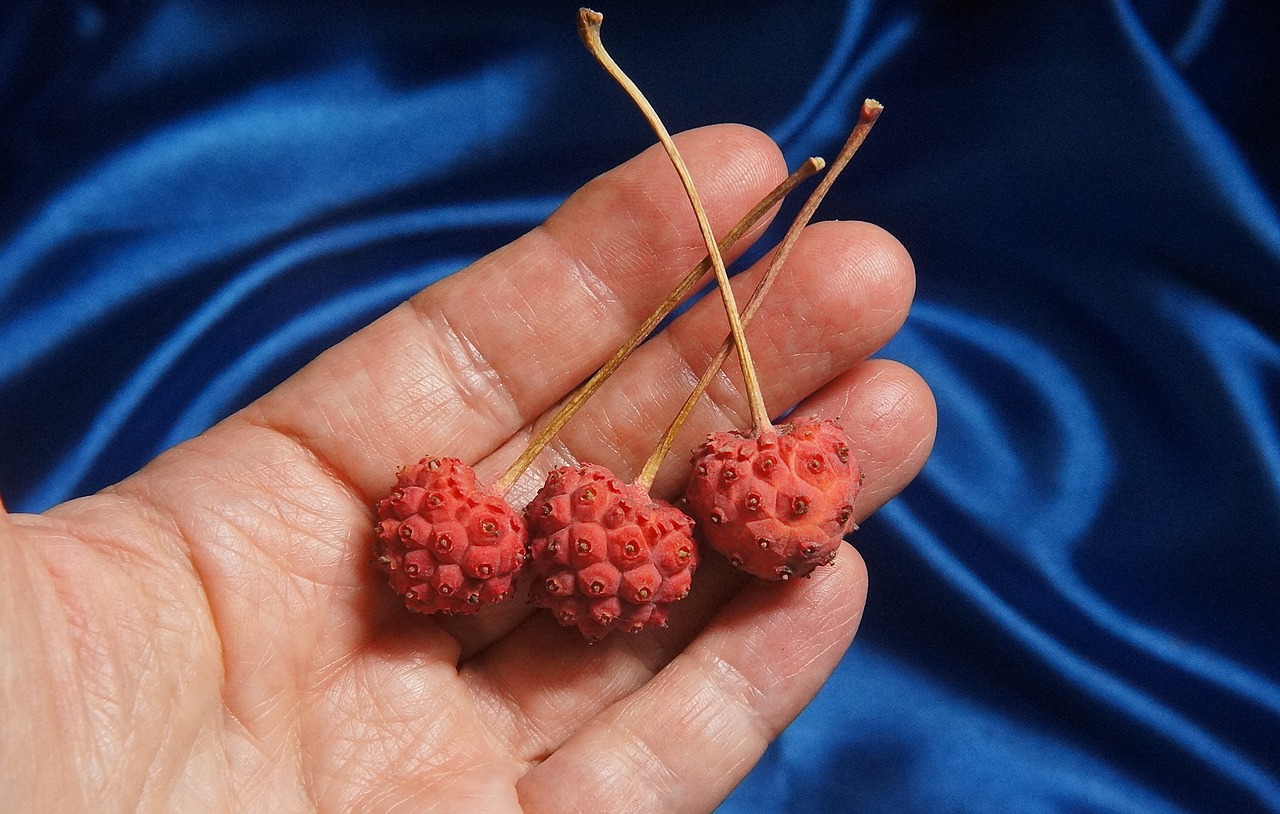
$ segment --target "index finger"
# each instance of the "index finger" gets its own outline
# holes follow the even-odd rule
[[[488,454],[595,370],[653,306],[706,253],[681,186],[663,154],[654,148],[584,186],[540,227],[423,292],[324,355],[250,408],[249,419],[283,432],[311,451],[366,500],[386,489],[395,466],[431,453],[474,461]],[[762,133],[742,126],[720,125],[684,133],[680,143],[708,201],[708,214],[720,234],[786,175],[777,147]],[[760,225],[739,247],[749,245]]]

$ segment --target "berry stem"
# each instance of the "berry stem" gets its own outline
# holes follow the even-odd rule
[[[861,146],[883,110],[883,106],[872,98],[863,102],[858,121],[846,142],[787,230],[776,251],[765,274],[754,289],[741,316],[743,324],[748,323],[759,309],[760,303],[778,275],[802,230],[808,223],[835,180]],[[662,462],[674,444],[676,436],[698,401],[715,377],[734,346],[733,336],[726,338],[642,470],[637,482],[650,486]],[[753,428],[753,435],[757,435],[768,427],[756,424]]]
[[[698,284],[713,265],[709,255],[696,265],[614,354],[606,364],[569,396],[553,417],[535,436],[521,455],[494,485],[499,495],[507,492],[560,430],[631,354]],[[727,251],[797,186],[826,165],[822,158],[812,157],[807,160],[754,206],[725,236],[719,244],[722,251]]]
[[[724,264],[699,195],[693,183],[688,170],[670,135],[653,108],[640,90],[608,54],[600,40],[600,27],[603,21],[603,14],[584,8],[579,10],[579,33],[590,52],[605,69],[623,88],[641,111],[662,144],[681,179],[691,204],[710,257],[730,326],[731,334],[738,352],[753,423],[757,426],[769,426],[769,420],[754,367],[746,341],[737,306]]]

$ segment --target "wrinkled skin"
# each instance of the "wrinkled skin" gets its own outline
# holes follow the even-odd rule
[[[0,514],[0,784],[13,811],[706,811],[726,795],[832,671],[857,629],[867,580],[859,556],[845,544],[833,564],[791,584],[751,585],[719,558],[708,555],[672,628],[589,644],[525,602],[506,602],[469,617],[425,617],[407,612],[371,564],[373,502],[389,489],[396,466],[427,453],[458,456],[492,481],[523,447],[530,426],[594,368],[704,251],[677,181],[661,152],[654,149],[585,186],[540,228],[424,292],[325,355],[256,403],[112,488],[37,516]],[[897,242],[875,226],[846,222],[811,225],[750,331],[770,407],[841,418],[867,473],[855,510],[859,521],[902,488],[924,464],[935,427],[933,401],[919,377],[898,364],[866,360],[902,323],[914,289],[911,262]],[[623,369],[509,496],[519,507],[552,466],[582,457],[632,477],[701,366],[725,334],[715,299],[699,304]],[[785,174],[779,152],[762,134],[741,127],[718,125],[679,139],[720,233]],[[704,399],[654,489],[671,499],[688,475],[687,450],[707,432],[745,424],[745,406],[730,374]]]

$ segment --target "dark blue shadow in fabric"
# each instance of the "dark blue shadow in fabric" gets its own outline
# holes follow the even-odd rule
[[[937,448],[921,478],[856,534],[873,586],[862,632],[828,685],[720,810],[724,812],[1280,812],[1280,186],[1280,6],[1230,1],[954,2],[701,3],[698,17],[672,1],[611,10],[610,43],[674,128],[740,120],[771,132],[792,161],[836,151],[866,95],[886,103],[885,117],[820,214],[877,221],[902,239],[918,264],[918,307],[884,355],[913,364],[933,386],[941,412]],[[0,486],[10,510],[36,511],[111,483],[260,394],[326,347],[400,300],[537,224],[575,187],[651,143],[633,110],[580,50],[570,3],[493,7],[487,15],[414,3],[13,2],[0,9]]]

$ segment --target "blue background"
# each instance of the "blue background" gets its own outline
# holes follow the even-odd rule
[[[727,2],[606,4],[608,45],[675,129],[740,120],[772,133],[794,165],[809,154],[834,155],[866,95],[886,103],[886,116],[819,216],[875,220],[903,239],[918,265],[918,305],[884,355],[913,364],[932,384],[941,410],[937,448],[922,476],[857,534],[874,586],[860,637],[817,699],[722,807],[722,812],[1280,812],[1280,216],[1280,5],[1242,2]],[[396,302],[530,228],[579,184],[648,146],[653,139],[625,98],[580,48],[571,3],[460,6],[417,2],[10,1],[0,9],[0,489],[10,510],[35,511],[109,484],[248,401]]]

